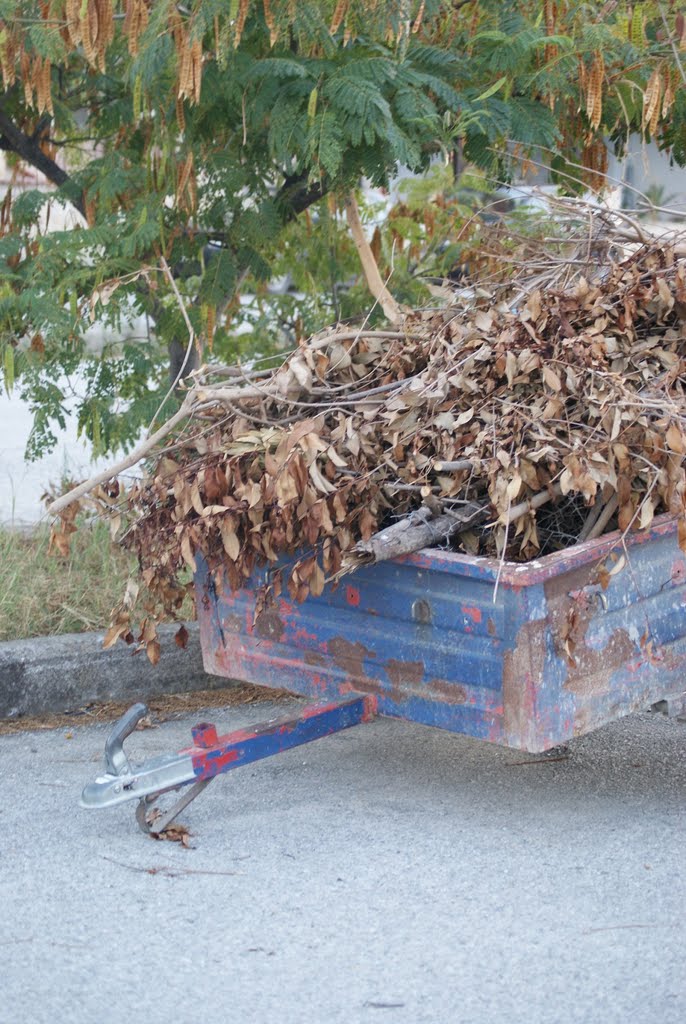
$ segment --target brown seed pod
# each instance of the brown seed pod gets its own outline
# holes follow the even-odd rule
[[[82,40],[81,11],[81,0],[66,0],[65,8],[66,26],[69,37],[74,47],[79,46]]]
[[[263,0],[263,6],[265,21],[270,33],[270,46],[274,46],[278,40],[278,31],[273,11],[271,4],[271,0]]]
[[[588,76],[586,94],[586,112],[592,128],[597,131],[602,118],[602,90],[604,78],[604,61],[602,55],[598,52],[595,56],[594,61]]]
[[[20,64],[20,72],[26,105],[30,107],[33,105],[33,89],[31,71],[31,63],[29,55],[24,50],[21,55]]]
[[[234,49],[239,46],[249,9],[250,0],[240,0],[238,11],[236,19],[234,41]]]
[[[337,32],[347,13],[349,4],[349,0],[338,0],[338,2],[333,15],[329,30],[332,35]]]
[[[195,39],[192,44],[191,49],[191,86],[192,84],[191,98],[197,105],[200,101],[203,57],[202,56],[202,45],[200,39]]]
[[[660,68],[656,68],[651,75],[646,86],[643,99],[643,124],[644,132],[647,128],[651,135],[654,135],[658,125],[660,112],[660,106],[662,95],[662,77]]]
[[[425,10],[426,4],[425,0],[421,0],[420,6],[413,24],[412,27],[412,33],[417,34],[421,27]]]
[[[85,55],[88,62],[93,67],[97,66],[98,58],[97,40],[98,38],[98,15],[97,8],[93,0],[87,0],[86,6],[82,9],[80,22],[81,30],[82,43]]]
[[[193,163],[193,155],[191,151],[187,156],[183,164],[179,167],[176,195],[176,202],[182,208],[188,208],[186,201],[186,192],[187,188],[197,191],[195,184],[195,179]],[[191,208],[194,208],[193,197],[191,194]],[[193,185],[189,184],[193,178]]]
[[[114,37],[114,14],[112,4],[112,0],[95,0],[97,8],[98,20],[98,36],[97,40],[98,62],[101,70],[105,71],[106,61],[106,53],[108,48],[112,42]]]
[[[666,119],[675,101],[675,94],[673,86],[673,75],[669,68],[665,66],[664,79],[664,89],[661,114],[663,119]]]
[[[0,22],[0,30],[4,31],[5,35],[4,43],[0,47],[0,67],[2,72],[3,84],[6,89],[13,85],[16,79],[16,60],[17,48],[15,41],[11,32],[3,22]]]
[[[176,100],[176,116],[178,128],[181,133],[185,133],[185,113],[183,99],[177,95]]]
[[[51,92],[51,62],[46,57],[41,64],[37,82],[38,87],[37,91],[38,95],[38,100],[37,104],[39,113],[46,111],[53,115],[54,113]]]
[[[180,98],[192,96],[193,79],[191,47],[189,46],[187,38],[184,33],[183,41],[179,43],[177,49],[179,61],[178,66],[178,87],[177,94]]]

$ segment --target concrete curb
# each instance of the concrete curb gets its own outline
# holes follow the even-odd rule
[[[172,624],[159,627],[162,652],[158,665],[153,667],[143,652],[132,657],[132,649],[120,642],[108,651],[102,648],[104,633],[86,633],[37,638],[0,643],[0,719],[72,710],[92,702],[142,700],[167,693],[220,688],[230,684],[226,679],[207,674],[203,668],[197,623],[188,623],[189,640],[186,649],[178,648],[173,639],[178,627]]]

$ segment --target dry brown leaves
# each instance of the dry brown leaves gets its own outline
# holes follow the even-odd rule
[[[191,849],[191,834],[187,826],[180,823],[173,823],[160,832],[150,831],[149,835],[153,840],[160,841],[177,842],[181,844],[184,848]],[[151,814],[150,821],[151,829],[154,829],[155,817]]]
[[[144,584],[169,614],[185,593],[178,576],[187,568],[195,572],[201,557],[238,590],[259,565],[273,564],[272,593],[286,586],[292,599],[302,601],[340,573],[343,557],[360,540],[426,503],[436,513],[470,501],[486,505],[491,521],[457,536],[456,545],[467,552],[527,560],[602,531],[648,528],[657,513],[685,514],[686,405],[683,394],[686,363],[686,264],[658,246],[639,249],[622,262],[601,267],[596,279],[578,273],[571,287],[516,289],[519,298],[408,315],[398,331],[331,331],[304,342],[273,374],[237,387],[201,382],[196,389],[202,413],[196,434],[165,453],[150,476],[116,508],[128,524],[125,542],[138,552]],[[160,655],[150,613],[137,634],[151,661]],[[129,610],[123,605],[107,639],[133,639]]]

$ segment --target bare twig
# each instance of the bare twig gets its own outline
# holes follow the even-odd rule
[[[368,285],[373,296],[380,304],[388,320],[392,323],[399,323],[402,319],[402,312],[398,304],[387,288],[380,274],[370,246],[366,238],[360,218],[356,199],[353,193],[349,193],[345,201],[346,216],[362,265]]]
[[[502,521],[506,527],[510,525],[529,512],[539,508],[548,502],[560,496],[562,492],[561,488],[559,484],[553,484],[549,490],[540,492],[530,498],[525,500],[514,506],[507,512]]]
[[[683,84],[686,85],[686,73],[672,33],[669,26],[661,3],[658,7],[668,41],[672,50],[676,65],[679,71]]]
[[[461,459],[452,461],[438,461],[433,463],[433,468],[437,473],[450,472],[456,472],[466,470],[471,470],[482,461],[480,460]]]
[[[148,430],[148,434],[167,401],[176,388],[183,375],[184,370],[188,363],[189,358],[196,341],[196,336],[185,305],[165,257],[161,254],[160,263],[174,294],[189,333],[189,338],[185,354],[176,377],[161,402],[151,421]]]
[[[604,507],[601,501],[596,500],[596,502],[589,512],[578,537],[579,542],[585,541],[588,537],[591,530],[594,526]]]
[[[47,509],[48,514],[54,515],[92,491],[99,485],[108,481],[118,476],[126,470],[134,466],[149,454],[160,441],[171,433],[175,427],[191,414],[193,404],[187,399],[176,413],[154,434],[149,437],[130,454],[123,459],[85,481],[58,498],[49,505]]]
[[[602,535],[615,512],[618,506],[618,497],[615,493],[607,502],[602,512],[591,529],[587,532],[586,540],[592,540]]]

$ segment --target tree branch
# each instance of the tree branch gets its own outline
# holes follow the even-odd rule
[[[42,151],[37,135],[29,136],[15,125],[0,105],[0,149],[13,152],[43,174],[50,182],[59,187],[67,186],[72,180],[69,174]],[[70,201],[82,216],[86,217],[85,207],[81,196],[72,194],[67,189],[66,194]]]
[[[329,189],[328,183],[320,182],[315,182],[309,185],[306,173],[295,175],[287,176],[282,186],[275,197],[277,203],[284,211],[287,220],[291,220],[327,194]]]
[[[400,307],[389,291],[381,276],[371,248],[366,238],[360,218],[359,211],[354,194],[350,193],[345,199],[346,216],[362,265],[369,289],[375,299],[381,306],[387,319],[392,323],[397,324],[402,320],[402,312]]]

